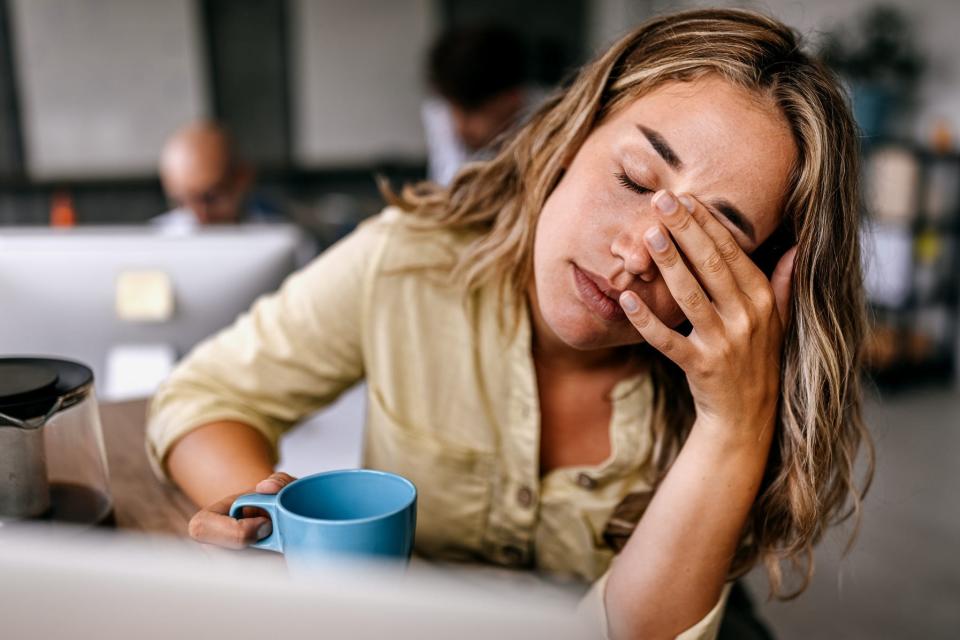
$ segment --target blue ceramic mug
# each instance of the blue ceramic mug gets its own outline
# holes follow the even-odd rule
[[[412,552],[415,532],[417,492],[412,482],[398,475],[374,470],[354,469],[326,472],[304,477],[289,484],[276,494],[245,494],[235,499],[230,510],[230,517],[238,517],[245,506],[257,507],[266,511],[272,521],[273,533],[251,546],[283,553],[291,569],[305,569],[329,559],[346,559],[355,558],[408,561]]]

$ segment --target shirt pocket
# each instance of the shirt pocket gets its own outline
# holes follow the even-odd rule
[[[402,475],[414,483],[418,494],[417,522],[415,545],[418,552],[426,556],[448,559],[476,559],[481,557],[482,543],[488,515],[494,464],[494,454],[446,441],[435,431],[412,425],[388,407],[379,389],[371,388],[365,459],[366,466]]]

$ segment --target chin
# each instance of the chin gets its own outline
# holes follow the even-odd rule
[[[628,324],[621,326],[612,326],[599,320],[585,311],[581,313],[576,310],[569,309],[562,312],[546,315],[544,319],[556,336],[571,348],[586,351],[635,344],[643,341],[641,336]]]

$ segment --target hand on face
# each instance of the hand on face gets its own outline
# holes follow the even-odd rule
[[[685,337],[664,324],[634,292],[626,291],[620,296],[620,303],[632,324],[646,341],[682,368],[686,374],[697,412],[697,419],[718,425],[736,426],[738,432],[726,435],[756,437],[775,420],[779,393],[781,350],[784,330],[788,317],[793,259],[797,248],[790,249],[780,261],[770,281],[742,250],[729,231],[692,196],[682,195],[678,198],[668,191],[661,191],[653,198],[659,222],[645,233],[644,241],[673,297],[693,327],[692,333]]]

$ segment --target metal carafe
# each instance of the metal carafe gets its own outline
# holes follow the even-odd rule
[[[92,371],[82,364],[58,359],[17,357],[0,359],[0,521],[43,519],[81,524],[92,524],[107,521],[112,515],[112,499],[109,489],[107,463]]]

